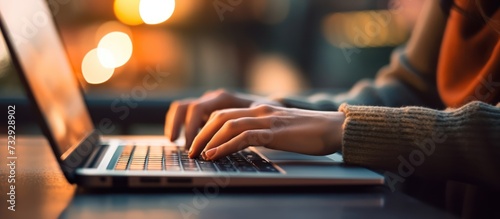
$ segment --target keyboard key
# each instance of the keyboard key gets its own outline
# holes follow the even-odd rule
[[[162,170],[162,166],[148,166],[147,170]]]
[[[132,170],[144,170],[144,166],[130,166],[129,169]]]
[[[222,172],[236,172],[237,170],[236,169],[231,167],[232,168],[220,168],[218,169]]]
[[[228,164],[216,164],[217,167],[220,171],[225,172],[235,172],[237,171],[236,168],[235,169],[232,165]]]
[[[254,167],[248,166],[242,166],[238,167],[238,170],[242,172],[257,172],[257,171]]]
[[[126,167],[128,166],[124,165],[117,165],[116,167],[115,165],[115,170],[126,170]]]
[[[126,170],[130,159],[131,154],[134,148],[132,145],[125,145],[127,146],[123,146],[122,145],[123,149],[115,165],[115,170]]]
[[[272,165],[267,161],[262,159],[260,160],[254,160],[253,159],[252,164],[258,167],[261,166],[267,166]]]
[[[230,162],[228,158],[226,157],[222,158],[219,159],[214,161],[216,163],[226,163]]]
[[[230,155],[215,161],[206,161],[201,158],[193,159],[189,159],[187,151],[166,149],[171,147],[157,146],[150,146],[144,145],[136,146],[128,145],[123,147],[122,152],[115,165],[115,170],[146,170],[159,171],[163,170],[168,171],[181,171],[194,172],[198,171],[209,172],[241,172],[250,173],[254,172],[279,173],[279,171],[269,162],[263,159],[256,153],[247,149]]]
[[[198,163],[198,165],[202,168],[215,168],[213,163],[205,162],[207,163]]]
[[[180,166],[165,166],[165,170],[170,171],[181,171],[181,170]]]
[[[198,169],[198,166],[195,164],[184,164],[182,165],[185,170],[188,169]]]
[[[265,166],[267,167],[263,167],[259,168],[259,171],[264,172],[279,173],[279,171],[275,168],[272,166]]]

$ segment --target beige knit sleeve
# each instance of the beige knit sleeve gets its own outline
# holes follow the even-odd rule
[[[419,107],[390,108],[386,107],[355,106],[344,104],[338,109],[346,114],[346,118],[343,128],[344,132],[342,146],[343,157],[346,163],[391,171],[393,178],[402,181],[406,178],[414,175],[442,179],[451,179],[493,186],[498,188],[500,184],[500,108],[480,102],[473,102],[457,109],[449,109],[442,111]]]

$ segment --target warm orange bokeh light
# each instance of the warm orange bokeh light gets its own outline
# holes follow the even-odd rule
[[[402,14],[398,14],[388,10],[379,10],[375,11],[335,12],[323,18],[322,32],[327,41],[334,46],[342,48],[361,48],[374,47],[393,46],[401,44],[406,40],[409,33],[407,26],[404,22]]]
[[[171,17],[174,11],[175,7],[175,0],[141,0],[139,6],[139,10],[140,16],[144,22],[144,23],[149,24],[157,24],[161,23],[165,21]]]
[[[97,49],[93,49],[87,53],[83,59],[81,68],[84,79],[90,84],[100,84],[105,82],[110,79],[114,72],[114,68],[107,68],[103,66],[99,60],[97,52]]]
[[[122,32],[117,31],[106,34],[100,41],[99,40],[97,54],[98,52],[98,57],[102,65],[107,68],[116,68],[121,66],[125,64],[130,58],[132,54],[133,47],[132,42],[129,36]]]
[[[141,0],[115,0],[114,5],[114,11],[115,15],[119,21],[120,20],[123,23],[129,25],[138,25],[143,23],[143,19],[142,21],[139,11],[139,7]]]

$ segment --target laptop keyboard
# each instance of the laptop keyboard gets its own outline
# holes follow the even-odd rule
[[[108,169],[121,170],[121,171],[130,170],[170,171],[191,172],[236,172],[255,173],[259,172],[268,173],[280,173],[273,165],[273,164],[259,156],[258,154],[248,149],[237,152],[215,161],[206,161],[201,158],[193,159],[189,159],[187,151],[181,150],[172,150],[172,147],[160,146],[138,146],[128,145],[126,146],[120,146],[116,152],[114,157],[116,161],[113,166],[108,166]]]

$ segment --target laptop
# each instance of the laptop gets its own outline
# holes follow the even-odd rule
[[[200,159],[189,159],[184,149],[183,139],[173,142],[162,136],[102,136],[112,122],[102,122],[94,126],[90,116],[80,87],[71,65],[47,4],[44,0],[0,0],[0,27],[14,65],[17,69],[32,104],[40,120],[39,123],[67,180],[85,188],[133,188],[166,187],[191,187],[216,186],[222,187],[243,186],[366,185],[376,185],[385,183],[383,176],[365,168],[344,165],[340,153],[327,156],[311,156],[272,150],[261,147],[252,147],[215,161],[207,161]]]

